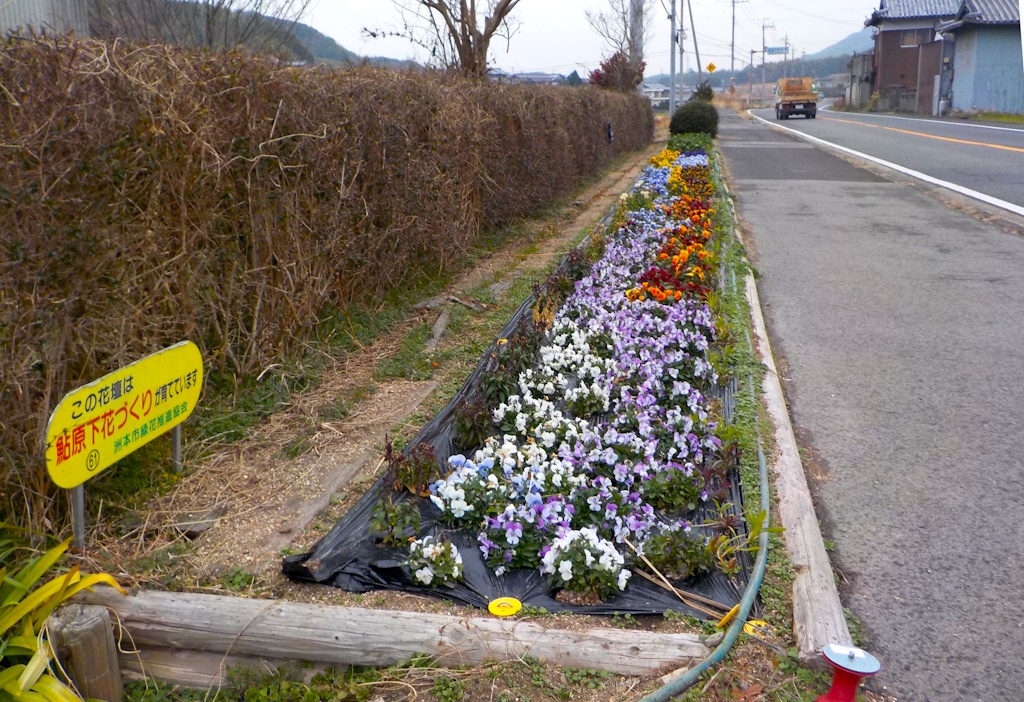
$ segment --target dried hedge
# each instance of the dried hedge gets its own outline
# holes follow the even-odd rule
[[[195,53],[167,47],[83,40],[12,38],[0,47],[0,450],[5,500],[14,500],[15,489],[45,492],[42,461],[46,419],[65,391],[184,337],[199,343],[208,367],[243,374],[257,372],[307,339],[317,315],[326,306],[364,300],[458,259],[484,230],[539,211],[620,154],[651,141],[654,121],[647,100],[588,88],[572,89],[473,82],[449,75],[368,69],[343,70],[297,69],[235,53]],[[607,141],[606,123],[614,124],[614,142]]]

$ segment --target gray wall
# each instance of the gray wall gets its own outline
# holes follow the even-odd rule
[[[63,33],[73,31],[76,36],[83,37],[89,36],[88,13],[87,0],[0,0],[0,36],[5,36],[10,32],[30,28],[37,32],[43,31]]]
[[[969,25],[957,30],[952,88],[954,109],[964,111],[977,110],[1010,113],[1024,113],[1024,62],[1022,62],[1020,25],[985,26]]]

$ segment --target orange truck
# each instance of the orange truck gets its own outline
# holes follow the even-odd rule
[[[802,114],[807,118],[816,118],[818,96],[814,89],[812,77],[779,78],[775,91],[775,105],[776,119],[788,119],[791,114]]]

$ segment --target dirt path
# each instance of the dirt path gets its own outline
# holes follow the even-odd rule
[[[314,389],[293,398],[287,406],[260,424],[247,439],[225,447],[184,478],[171,493],[152,503],[147,526],[120,548],[125,561],[162,549],[174,541],[185,542],[184,529],[199,533],[188,548],[178,548],[173,556],[175,577],[183,587],[203,587],[237,569],[275,581],[282,554],[308,545],[321,529],[310,531],[309,526],[326,507],[366,488],[380,469],[384,433],[407,421],[438,387],[438,379],[420,382],[401,380],[373,383],[373,369],[381,359],[393,356],[410,327],[425,322],[435,323],[435,344],[443,340],[451,300],[491,280],[499,281],[490,287],[500,293],[527,271],[549,267],[560,250],[582,233],[594,226],[621,193],[626,191],[649,158],[659,151],[668,133],[659,133],[652,146],[621,159],[613,168],[570,203],[545,218],[529,222],[515,243],[496,253],[462,275],[440,295],[425,301],[410,319],[369,346],[339,361],[334,369],[324,373]],[[344,419],[333,421],[324,418],[324,408],[351,397],[362,398],[351,405]],[[283,448],[300,444],[306,451],[292,459]],[[140,582],[156,578],[139,572],[136,577]]]

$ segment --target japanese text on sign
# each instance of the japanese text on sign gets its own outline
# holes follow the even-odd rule
[[[118,460],[184,421],[194,408],[200,393],[203,377],[201,354],[193,342],[182,342],[127,366],[66,395],[51,416],[47,431],[46,463],[51,478],[62,488],[74,487],[97,474]]]

